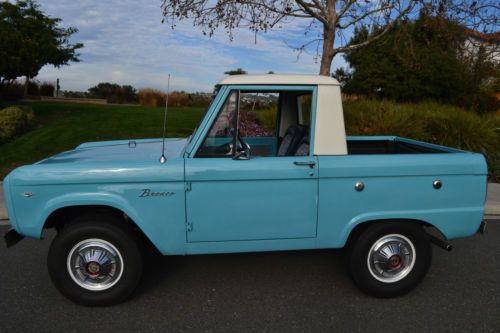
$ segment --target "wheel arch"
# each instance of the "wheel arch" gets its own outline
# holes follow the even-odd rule
[[[62,229],[65,225],[78,216],[90,214],[92,213],[106,215],[110,215],[124,220],[128,220],[135,225],[137,224],[127,216],[128,215],[118,208],[109,205],[101,204],[91,204],[87,205],[69,205],[60,207],[53,210],[46,218],[43,225],[43,229],[49,229],[54,228],[58,230]]]
[[[107,204],[90,204],[76,205],[72,205],[64,205],[55,209],[45,218],[41,232],[47,229],[56,229],[58,232],[62,229],[77,217],[87,215],[95,215],[95,214],[115,217],[115,220],[122,221],[124,226],[135,233],[150,246],[157,250],[159,249],[152,243],[150,238],[146,234],[137,222],[136,218],[132,217],[124,210],[113,205]]]
[[[352,227],[347,235],[345,239],[344,246],[348,246],[365,230],[369,227],[375,224],[392,222],[407,223],[411,223],[416,224],[422,227],[426,233],[435,233],[439,234],[442,238],[446,238],[443,232],[429,222],[423,220],[408,218],[384,218],[380,219],[367,220],[359,223]]]
[[[375,211],[361,214],[353,217],[345,224],[339,228],[337,233],[338,247],[341,247],[345,245],[352,231],[359,225],[366,225],[365,223],[379,222],[384,221],[398,221],[402,222],[407,221],[418,223],[436,230],[443,239],[448,240],[470,236],[476,233],[483,219],[484,207],[456,207],[454,208],[429,209],[413,210]]]

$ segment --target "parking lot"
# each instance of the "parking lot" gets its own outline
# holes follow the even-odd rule
[[[432,267],[424,282],[412,293],[396,299],[376,299],[364,295],[354,287],[344,269],[341,251],[308,251],[250,254],[213,255],[186,257],[152,257],[146,269],[141,286],[132,300],[114,307],[98,308],[78,306],[63,298],[51,284],[46,268],[46,255],[53,233],[49,233],[44,241],[26,239],[11,249],[0,246],[0,332],[143,331],[179,332],[188,331],[245,331],[264,332],[283,331],[324,332],[357,331],[500,332],[500,220],[490,221],[486,234],[452,242],[455,248],[450,254],[435,247]],[[8,229],[0,226],[1,235]]]

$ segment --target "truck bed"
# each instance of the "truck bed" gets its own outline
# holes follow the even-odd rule
[[[429,154],[458,152],[460,151],[449,148],[408,139],[396,137],[347,137],[347,146],[349,155],[383,154]]]

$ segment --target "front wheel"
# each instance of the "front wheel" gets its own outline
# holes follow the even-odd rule
[[[114,221],[113,217],[101,216],[90,216],[80,218],[61,230],[52,243],[48,255],[48,266],[50,277],[57,288],[68,298],[76,302],[86,305],[112,305],[123,301],[129,297],[139,283],[142,272],[142,257],[138,242],[134,234],[122,226],[123,221],[118,220]]]
[[[422,281],[428,270],[431,262],[432,254],[431,244],[428,236],[420,225],[409,222],[382,222],[370,226],[350,244],[348,252],[348,265],[352,278],[360,289],[371,295],[379,297],[394,297],[402,295],[413,289]]]

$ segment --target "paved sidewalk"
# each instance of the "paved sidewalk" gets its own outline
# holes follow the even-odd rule
[[[500,184],[496,183],[489,183],[488,190],[488,196],[486,205],[485,210],[485,216],[500,216]],[[0,182],[0,225],[5,225],[8,219],[7,212],[5,205],[3,193],[2,182]]]

